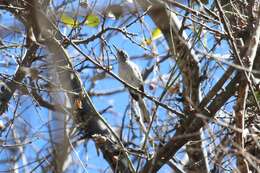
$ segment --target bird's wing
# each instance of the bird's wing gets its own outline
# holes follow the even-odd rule
[[[128,64],[131,68],[131,75],[132,73],[131,77],[132,85],[136,87],[143,92],[144,92],[143,80],[140,69],[139,68],[135,63],[129,61]],[[138,101],[139,95],[135,93],[132,91],[130,91],[131,94],[133,98],[137,101]],[[141,96],[142,98],[144,97],[142,96]]]
[[[143,80],[141,72],[138,66],[134,63],[130,61],[128,62],[129,64],[132,68],[131,67],[132,73],[130,73],[134,75],[132,76],[133,80],[135,80],[135,82],[139,84],[138,88],[143,85]]]

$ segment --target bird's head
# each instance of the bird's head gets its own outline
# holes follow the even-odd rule
[[[117,55],[118,61],[125,62],[128,58],[128,56],[126,52],[122,50],[118,50],[117,53]]]
[[[121,49],[119,49],[114,45],[112,46],[116,49],[117,53],[116,59],[120,62],[126,62],[126,61],[128,58],[128,56],[126,52]]]

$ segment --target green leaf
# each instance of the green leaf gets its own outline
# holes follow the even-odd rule
[[[161,37],[162,35],[162,33],[160,29],[158,28],[157,28],[153,30],[152,33],[152,39],[155,40]]]
[[[61,20],[64,24],[69,26],[74,27],[78,25],[78,22],[71,17],[64,14],[61,15]]]
[[[92,27],[97,27],[99,25],[100,21],[99,17],[97,15],[93,14],[89,14],[87,17],[87,19],[85,23],[87,26]]]

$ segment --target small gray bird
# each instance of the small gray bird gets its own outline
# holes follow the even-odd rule
[[[143,81],[143,80],[140,69],[139,68],[136,64],[131,61],[130,60],[127,54],[122,50],[117,50],[118,67],[119,77],[122,79],[127,83],[136,88],[137,88],[143,92],[144,92]],[[130,93],[133,99],[138,102],[139,107],[141,111],[141,117],[144,122],[150,122],[150,117],[148,112],[142,95],[139,94],[132,90],[129,90]]]

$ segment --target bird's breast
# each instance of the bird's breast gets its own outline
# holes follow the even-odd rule
[[[136,77],[136,72],[134,70],[130,65],[126,63],[123,63],[119,65],[119,70],[118,68],[119,73],[119,77],[129,84],[137,88],[141,87],[140,86],[140,79],[138,79],[137,75]]]

